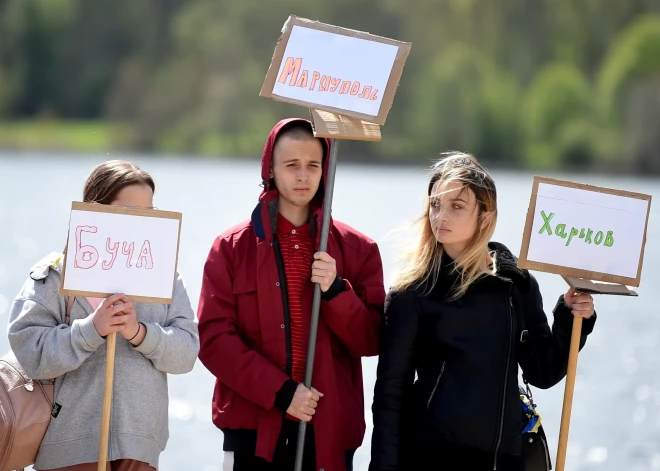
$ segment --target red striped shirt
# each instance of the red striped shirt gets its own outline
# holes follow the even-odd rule
[[[304,286],[311,278],[311,268],[313,261],[314,248],[308,224],[296,227],[279,214],[277,231],[284,265],[288,298],[291,341],[292,365],[292,379],[300,384],[304,382],[306,355],[306,337],[303,325],[303,308],[302,299]]]

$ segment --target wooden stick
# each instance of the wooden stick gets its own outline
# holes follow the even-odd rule
[[[101,433],[99,449],[98,471],[106,471],[108,452],[110,419],[113,387],[116,340],[116,333],[112,333],[108,335],[107,342],[106,365],[101,426]]]
[[[579,351],[582,324],[583,318],[575,316],[573,320],[573,324],[570,347],[564,397],[558,446],[556,462],[556,471],[564,471],[567,448],[571,414]]]

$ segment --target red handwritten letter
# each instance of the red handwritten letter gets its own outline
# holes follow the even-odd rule
[[[301,66],[302,62],[302,58],[293,59],[295,58],[291,57],[287,58],[287,59],[281,74],[278,80],[281,83],[285,83],[288,76],[291,75],[291,78],[289,82],[289,86],[295,86]]]
[[[132,265],[131,262],[134,251],[134,244],[133,242],[128,245],[127,246],[127,242],[123,242],[122,247],[122,253],[127,256],[126,266],[130,269]]]
[[[97,233],[97,227],[93,226],[78,226],[76,229],[76,251],[74,261],[74,265],[76,268],[89,269],[97,264],[99,257],[98,251],[95,247],[87,245],[83,247],[81,239],[82,232]]]
[[[298,81],[297,86],[301,88],[305,88],[307,87],[308,79],[308,71],[304,69],[299,80]]]
[[[313,74],[310,87],[309,90],[314,90],[315,87],[317,82],[320,78],[321,76],[319,72],[318,71],[314,71]]]
[[[111,248],[110,243],[110,238],[108,237],[106,241],[106,251],[112,255],[111,261],[108,264],[105,260],[102,264],[102,268],[105,270],[111,269],[116,259],[119,247],[119,242],[116,242]]]
[[[146,269],[153,269],[153,260],[151,252],[150,244],[149,240],[145,240],[141,249],[136,266],[138,268],[142,268],[143,264],[144,259]]]
[[[319,88],[319,92],[328,91],[330,83],[331,77],[324,74],[321,78]]]
[[[359,94],[359,98],[362,98],[369,99],[371,94],[372,88],[371,86],[365,86],[362,92],[362,93]]]

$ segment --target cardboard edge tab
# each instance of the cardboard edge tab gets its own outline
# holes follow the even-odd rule
[[[311,120],[315,137],[343,139],[377,142],[381,141],[380,125],[360,119],[316,109],[310,109]]]
[[[636,292],[629,287],[625,285],[614,283],[610,283],[565,276],[562,277],[570,287],[579,292],[590,294],[622,295],[625,296],[639,296]]]

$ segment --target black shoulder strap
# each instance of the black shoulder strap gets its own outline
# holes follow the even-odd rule
[[[518,336],[518,340],[521,344],[527,342],[529,336],[529,332],[526,328],[525,317],[523,313],[514,305],[513,308],[516,318],[520,335]],[[520,296],[521,292],[518,286],[514,282],[513,292],[514,290],[514,296],[517,298]],[[517,299],[516,298],[517,303],[515,303],[519,306],[523,304],[520,299]]]
[[[526,330],[525,316],[517,306],[521,306],[523,304],[518,297],[522,294],[520,289],[514,281],[513,292],[517,302],[512,307],[517,320],[518,328],[519,335],[517,336],[518,340],[518,343],[526,343],[529,338],[529,333],[527,329]],[[531,397],[531,392],[529,389],[529,384],[523,372],[522,378],[526,386],[527,392]]]

